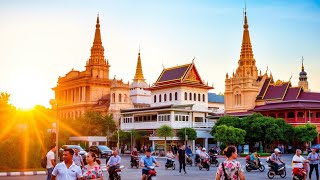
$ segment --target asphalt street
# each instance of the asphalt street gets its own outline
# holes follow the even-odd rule
[[[199,170],[199,168],[194,166],[190,167],[191,166],[186,166],[187,174],[179,174],[178,168],[179,164],[176,162],[176,170],[172,170],[170,169],[166,170],[164,166],[166,160],[162,158],[158,158],[159,164],[160,162],[160,167],[156,168],[157,174],[157,180],[175,180],[179,179],[188,180],[211,180],[215,178],[215,174],[218,168],[211,166],[209,171],[203,170]],[[122,172],[121,178],[124,180],[137,180],[141,178],[141,168],[138,169],[130,167],[130,156],[122,156],[122,164],[125,165],[125,169]],[[266,166],[265,172],[253,171],[249,172],[245,172],[246,179],[251,180],[265,180],[269,179],[267,176],[268,169],[269,169],[266,163],[266,158],[261,158],[262,163]],[[28,176],[0,177],[0,180],[45,180],[47,176],[43,175],[35,175],[33,176]],[[291,162],[293,155],[283,155],[282,159],[286,162],[287,176],[284,178],[279,177],[281,176],[275,176],[273,179],[292,179],[291,171],[292,172]],[[237,158],[241,163],[244,168],[245,165],[245,158]],[[105,168],[105,161],[106,160],[102,159],[102,167]],[[104,175],[104,179],[107,179],[108,174],[105,170]],[[312,179],[316,179],[315,173],[313,173]],[[224,159],[219,157],[218,161],[220,162]]]

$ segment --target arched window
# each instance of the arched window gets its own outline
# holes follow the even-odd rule
[[[167,99],[167,95],[165,93],[164,95],[164,101],[168,100]]]
[[[191,102],[192,98],[192,93],[189,93],[189,99]]]
[[[112,96],[112,101],[114,104],[115,100],[115,93],[113,93]]]
[[[175,94],[175,100],[178,100],[178,95],[176,91]]]
[[[202,95],[198,94],[198,101],[201,101],[201,96]]]
[[[304,118],[304,112],[298,112],[297,117],[300,118]]]
[[[320,118],[320,112],[316,112],[316,118]]]
[[[127,96],[128,95],[124,94],[124,102],[127,102]]]
[[[162,99],[161,98],[161,93],[159,96],[159,101],[160,103]]]
[[[288,112],[287,117],[288,118],[295,118],[295,113],[293,112]]]
[[[157,99],[156,95],[154,95],[154,103],[156,103]]]
[[[205,94],[202,95],[203,102],[205,102]]]
[[[271,113],[270,115],[269,113],[269,117],[271,117],[276,118],[276,114],[275,113]]]
[[[172,101],[172,93],[170,93],[169,96],[169,101]]]
[[[284,119],[285,118],[285,114],[283,113],[278,113],[278,118],[283,118]]]
[[[196,93],[194,93],[194,98],[193,96],[194,101],[198,100],[196,98]]]
[[[119,94],[119,102],[123,101],[122,100],[122,94]]]
[[[184,95],[184,99],[187,100],[187,92],[185,92]]]

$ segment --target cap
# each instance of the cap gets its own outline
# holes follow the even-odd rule
[[[274,152],[280,152],[280,151],[277,147],[276,149],[275,147]]]
[[[206,150],[206,148],[202,148],[202,152],[204,150]]]

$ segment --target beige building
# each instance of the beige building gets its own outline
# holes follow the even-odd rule
[[[129,97],[129,83],[125,83],[121,80],[109,79],[109,70],[110,66],[108,60],[105,59],[104,52],[104,48],[102,45],[100,30],[99,17],[97,17],[96,27],[94,39],[90,57],[86,63],[85,70],[83,71],[77,71],[73,69],[64,76],[58,78],[57,87],[52,88],[55,92],[55,99],[58,104],[58,116],[61,118],[76,118],[81,116],[85,111],[96,111],[104,113],[112,113],[117,121],[120,113],[120,108],[125,109],[133,106]]]

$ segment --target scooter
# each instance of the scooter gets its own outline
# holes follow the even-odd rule
[[[170,158],[172,159],[167,159],[167,161],[165,165],[165,169],[172,168],[172,170],[175,170],[175,163],[173,162],[175,162],[174,158]]]
[[[153,180],[151,179],[155,180],[156,179],[156,175],[155,166],[146,166],[151,170],[148,171],[147,180]]]
[[[186,161],[186,165],[188,165],[192,166],[193,162],[191,157],[191,153],[190,155],[187,155]]]
[[[303,163],[303,167],[304,168],[300,169],[299,170],[295,175],[292,171],[292,176],[293,176],[292,180],[302,180],[304,179],[304,175],[305,177],[308,173],[308,162],[304,162],[306,163]]]
[[[217,154],[211,154],[210,157],[210,164],[215,166],[218,167],[219,165],[219,163],[217,159]]]
[[[202,159],[201,162],[200,167],[199,165],[199,170],[203,170],[201,169],[204,168],[208,171],[210,170],[210,159],[208,158],[204,158],[206,159]]]
[[[196,154],[195,157],[195,166],[196,166],[201,162],[200,157],[200,155]]]
[[[267,161],[269,168],[268,174],[267,174],[269,179],[272,179],[275,175],[279,175],[281,178],[285,178],[286,174],[286,169],[285,164],[280,164],[278,169],[279,170],[275,171],[275,165],[271,162],[267,160]]]
[[[113,176],[113,180],[121,180],[121,170],[125,168],[124,167],[122,164],[120,167],[115,169],[114,172]]]
[[[138,167],[139,169],[139,160],[138,156],[132,156],[133,158],[132,157],[131,167],[132,169],[135,165],[137,169]]]
[[[258,171],[263,172],[265,169],[264,165],[262,163],[258,157],[258,166],[256,166],[256,165],[253,161],[247,160],[246,161],[246,171],[249,172],[252,170],[260,170]]]

